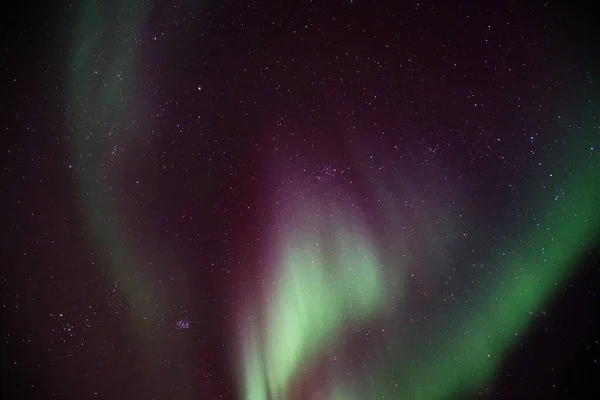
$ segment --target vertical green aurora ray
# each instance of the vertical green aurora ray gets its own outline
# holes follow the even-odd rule
[[[254,327],[252,327],[243,339],[244,344],[242,349],[243,353],[243,368],[242,372],[244,375],[244,399],[268,399],[268,387],[267,378],[265,370],[266,366],[261,347],[256,343],[259,337]]]
[[[292,234],[285,253],[277,266],[277,284],[271,297],[268,301],[264,331],[252,332],[244,338],[243,361],[245,368],[245,399],[259,400],[288,398],[291,384],[301,371],[302,364],[308,363],[329,345],[334,343],[343,325],[357,325],[381,305],[382,293],[381,267],[365,238],[347,227],[343,218],[333,213],[329,216],[335,220],[335,229],[326,234],[324,224],[315,230],[310,228],[319,220],[318,212],[319,205],[313,204],[308,207],[311,218],[304,219],[297,215],[293,219],[298,225],[307,224]],[[329,240],[332,246],[322,245]],[[263,319],[255,316],[256,320]]]
[[[109,279],[114,282],[129,304],[129,317],[138,337],[149,337],[148,332],[154,317],[158,314],[161,300],[151,272],[139,262],[127,234],[127,226],[119,212],[121,201],[119,188],[115,188],[123,164],[118,155],[140,128],[136,123],[133,79],[138,49],[138,39],[143,27],[145,13],[143,1],[122,1],[120,8],[113,8],[117,15],[100,1],[87,0],[79,7],[68,67],[69,118],[72,127],[71,140],[76,157],[73,167],[78,175],[80,195],[83,201],[84,213],[93,236],[107,262]]]

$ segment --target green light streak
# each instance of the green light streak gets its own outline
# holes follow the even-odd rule
[[[111,10],[100,1],[88,0],[79,7],[68,70],[69,115],[72,133],[72,143],[76,158],[72,165],[78,174],[80,195],[85,208],[84,213],[96,244],[100,246],[102,255],[107,261],[109,278],[125,296],[132,323],[140,338],[148,338],[149,329],[155,328],[154,317],[160,314],[160,304],[165,295],[157,287],[152,272],[139,261],[134,246],[128,237],[128,229],[124,220],[120,215],[119,208],[123,203],[117,183],[124,163],[119,157],[140,129],[136,124],[136,104],[133,100],[135,87],[133,81],[138,49],[138,36],[142,33],[146,11],[142,1],[125,1]]]
[[[550,185],[545,193],[553,193],[561,188],[572,196],[568,202],[561,202],[549,197],[538,202],[541,215],[538,227],[528,229],[516,244],[507,244],[506,257],[499,257],[495,262],[501,273],[488,283],[489,290],[480,292],[481,301],[461,315],[448,334],[443,335],[444,341],[437,334],[434,345],[422,351],[417,357],[416,367],[405,371],[398,365],[381,371],[376,393],[362,393],[364,398],[407,399],[431,400],[436,399],[452,399],[466,392],[477,392],[490,384],[501,365],[505,355],[540,314],[542,309],[563,286],[572,273],[574,264],[581,258],[597,238],[600,221],[600,179],[600,171],[592,158],[573,153],[570,158],[571,162],[562,178],[555,176],[554,182],[564,182],[564,185]],[[449,325],[440,323],[438,332],[446,332]]]
[[[284,398],[289,395],[290,386],[304,363],[309,362],[320,352],[333,343],[344,326],[359,324],[382,304],[382,283],[381,268],[373,253],[362,237],[350,234],[340,221],[336,221],[338,226],[332,238],[318,232],[312,235],[296,235],[279,267],[279,282],[269,303],[265,333],[259,336],[255,331],[250,338],[252,344],[245,349],[244,362],[246,366],[244,391],[246,399],[259,400],[271,398]],[[322,246],[327,239],[332,239],[332,245]],[[255,344],[262,343],[262,347]]]
[[[531,230],[513,250],[505,253],[518,255],[508,260],[498,260],[497,264],[503,273],[491,283],[492,291],[488,294],[482,294],[484,300],[463,317],[461,332],[455,332],[456,339],[444,347],[452,349],[437,367],[433,361],[432,353],[416,380],[422,382],[420,395],[422,399],[434,399],[447,397],[461,389],[485,386],[494,376],[502,361],[502,357],[518,339],[518,335],[524,332],[540,313],[542,308],[561,287],[572,272],[573,266],[589,247],[600,223],[600,210],[598,200],[600,193],[599,170],[591,165],[576,165],[567,175],[578,176],[577,181],[568,183],[568,193],[577,194],[568,205],[557,204],[552,198],[542,202],[540,209],[544,210],[539,228]],[[445,354],[440,346],[433,354]],[[455,357],[463,361],[458,365],[455,361]],[[467,329],[470,334],[462,335]],[[564,176],[566,183],[570,177]]]

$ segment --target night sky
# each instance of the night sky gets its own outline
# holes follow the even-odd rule
[[[600,47],[595,26],[600,22],[591,5],[549,1],[197,1],[86,0],[71,2],[15,2],[2,11],[0,218],[2,237],[0,277],[1,399],[225,399],[240,400],[585,399],[600,396],[600,294]]]

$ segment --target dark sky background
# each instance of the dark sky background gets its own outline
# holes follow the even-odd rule
[[[324,359],[308,359],[304,371],[329,371],[334,378],[316,388],[309,373],[297,375],[281,399],[326,399],[339,369],[357,385],[360,398],[419,398],[421,366],[433,364],[438,378],[445,376],[444,361],[470,341],[454,337],[468,326],[497,328],[518,338],[509,345],[497,348],[490,380],[463,382],[433,399],[592,399],[600,395],[599,265],[600,177],[600,67],[596,14],[591,3],[543,1],[310,1],[116,1],[84,2],[16,2],[2,10],[2,43],[0,167],[0,314],[1,398],[6,399],[248,399],[242,386],[244,322],[256,313],[269,315],[268,296],[278,278],[277,256],[299,230],[336,232],[336,212],[353,214],[349,227],[365,227],[359,238],[376,250],[385,279],[384,310],[354,324],[344,318]],[[520,288],[524,300],[510,298],[494,307],[515,318],[485,320],[486,308],[511,290],[506,276],[523,273],[549,285]],[[520,260],[539,260],[540,267],[513,267]],[[533,317],[521,324],[521,311]]]

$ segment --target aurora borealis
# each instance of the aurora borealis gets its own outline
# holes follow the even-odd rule
[[[600,93],[593,13],[583,5],[554,2],[373,2],[361,1],[296,3],[236,2],[81,1],[10,9],[6,14],[5,125],[3,172],[4,255],[2,273],[2,398],[310,400],[524,398],[595,398],[600,351],[597,312],[598,249],[600,228]]]

